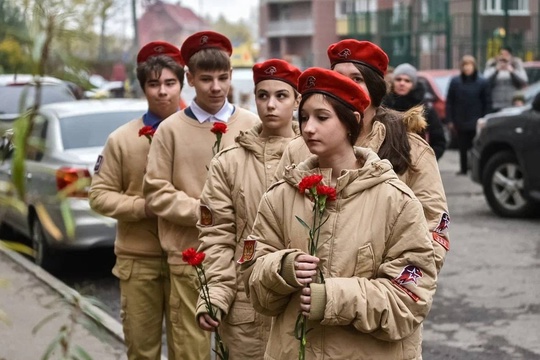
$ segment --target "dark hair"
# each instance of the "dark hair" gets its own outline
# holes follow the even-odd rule
[[[411,148],[408,140],[407,131],[407,127],[403,120],[404,114],[381,106],[382,101],[388,92],[389,87],[387,81],[372,69],[364,65],[358,63],[354,63],[355,67],[361,72],[370,95],[371,103],[377,109],[373,121],[378,121],[384,125],[386,129],[386,135],[377,153],[380,158],[389,160],[392,165],[395,172],[400,175],[406,172],[409,168],[414,170],[411,160],[410,152]]]
[[[352,62],[354,65],[362,75],[365,83],[370,95],[371,103],[374,107],[379,107],[381,104],[384,97],[388,91],[388,85],[385,79],[371,68],[365,65],[356,62]],[[335,66],[336,65],[332,66],[332,71]]]
[[[224,51],[220,49],[216,48],[206,48],[199,51],[192,55],[187,64],[189,70],[193,75],[197,70],[208,71],[220,71],[218,70],[229,71],[231,68],[231,63],[229,55]]]
[[[372,69],[362,64],[354,63],[356,67],[361,73],[364,79],[364,81],[369,92],[371,103],[373,107],[377,107],[381,106],[382,100],[388,91],[388,85],[385,79],[382,77]]]
[[[362,121],[358,122],[354,114],[354,110],[349,107],[339,100],[330,95],[319,93],[333,108],[338,118],[345,126],[348,132],[349,136],[348,136],[350,144],[354,145],[357,140],[360,133]],[[312,93],[304,94],[299,105],[299,117],[298,121],[300,126],[300,133],[302,130],[301,126],[303,119],[301,113],[305,101],[313,95],[318,93],[314,92]]]
[[[511,54],[512,54],[512,49],[511,47],[506,45],[507,46],[500,47],[502,48],[499,50],[502,50],[500,51],[505,50]]]
[[[172,71],[178,79],[180,83],[181,88],[183,88],[184,78],[184,68],[169,56],[161,55],[153,56],[149,58],[144,62],[138,64],[136,71],[138,81],[144,93],[144,87],[149,78],[149,77],[156,78],[160,77],[163,69],[168,69]]]
[[[411,149],[407,134],[407,128],[403,119],[404,113],[384,107],[379,107],[376,111],[373,121],[378,121],[384,125],[386,129],[386,135],[377,153],[380,158],[389,160],[396,174],[401,175],[409,169],[416,170],[412,164],[410,155]]]

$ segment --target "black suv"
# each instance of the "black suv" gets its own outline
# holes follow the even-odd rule
[[[489,205],[496,214],[503,217],[524,217],[535,215],[540,208],[540,92],[537,93],[526,106],[505,109],[488,115],[478,121],[477,135],[474,141],[472,150],[469,154],[472,180],[482,185],[484,194]]]

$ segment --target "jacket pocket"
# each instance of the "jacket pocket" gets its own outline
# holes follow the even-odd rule
[[[235,302],[231,308],[226,318],[226,322],[231,325],[238,325],[242,324],[251,323],[255,321],[255,311],[250,304],[243,303],[239,303]]]
[[[374,274],[374,263],[375,265],[373,250],[371,244],[366,244],[358,249],[354,275],[358,277],[372,278]]]
[[[131,276],[133,268],[133,260],[129,259],[127,259],[117,258],[115,265],[113,268],[112,272],[118,279],[123,280],[128,280]]]

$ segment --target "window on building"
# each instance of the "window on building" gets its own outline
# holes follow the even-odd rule
[[[392,20],[392,24],[395,25],[399,24],[403,22],[405,18],[405,7],[402,0],[394,0],[393,3]]]
[[[508,9],[508,13],[511,15],[530,15],[529,4],[529,0],[482,0],[480,4],[480,13],[487,15],[504,15],[506,6]]]

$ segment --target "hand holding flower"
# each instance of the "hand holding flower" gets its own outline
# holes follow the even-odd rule
[[[296,257],[295,262],[295,275],[298,282],[303,285],[307,285],[313,281],[313,279],[317,274],[319,260],[317,257],[305,254],[303,254]]]
[[[302,312],[302,315],[305,316],[309,317],[311,308],[311,288],[309,286],[302,288],[302,294],[300,297],[300,308]]]
[[[198,319],[200,328],[203,330],[212,332],[217,330],[217,329],[220,324],[217,320],[213,319],[208,313],[204,313],[200,315]]]

